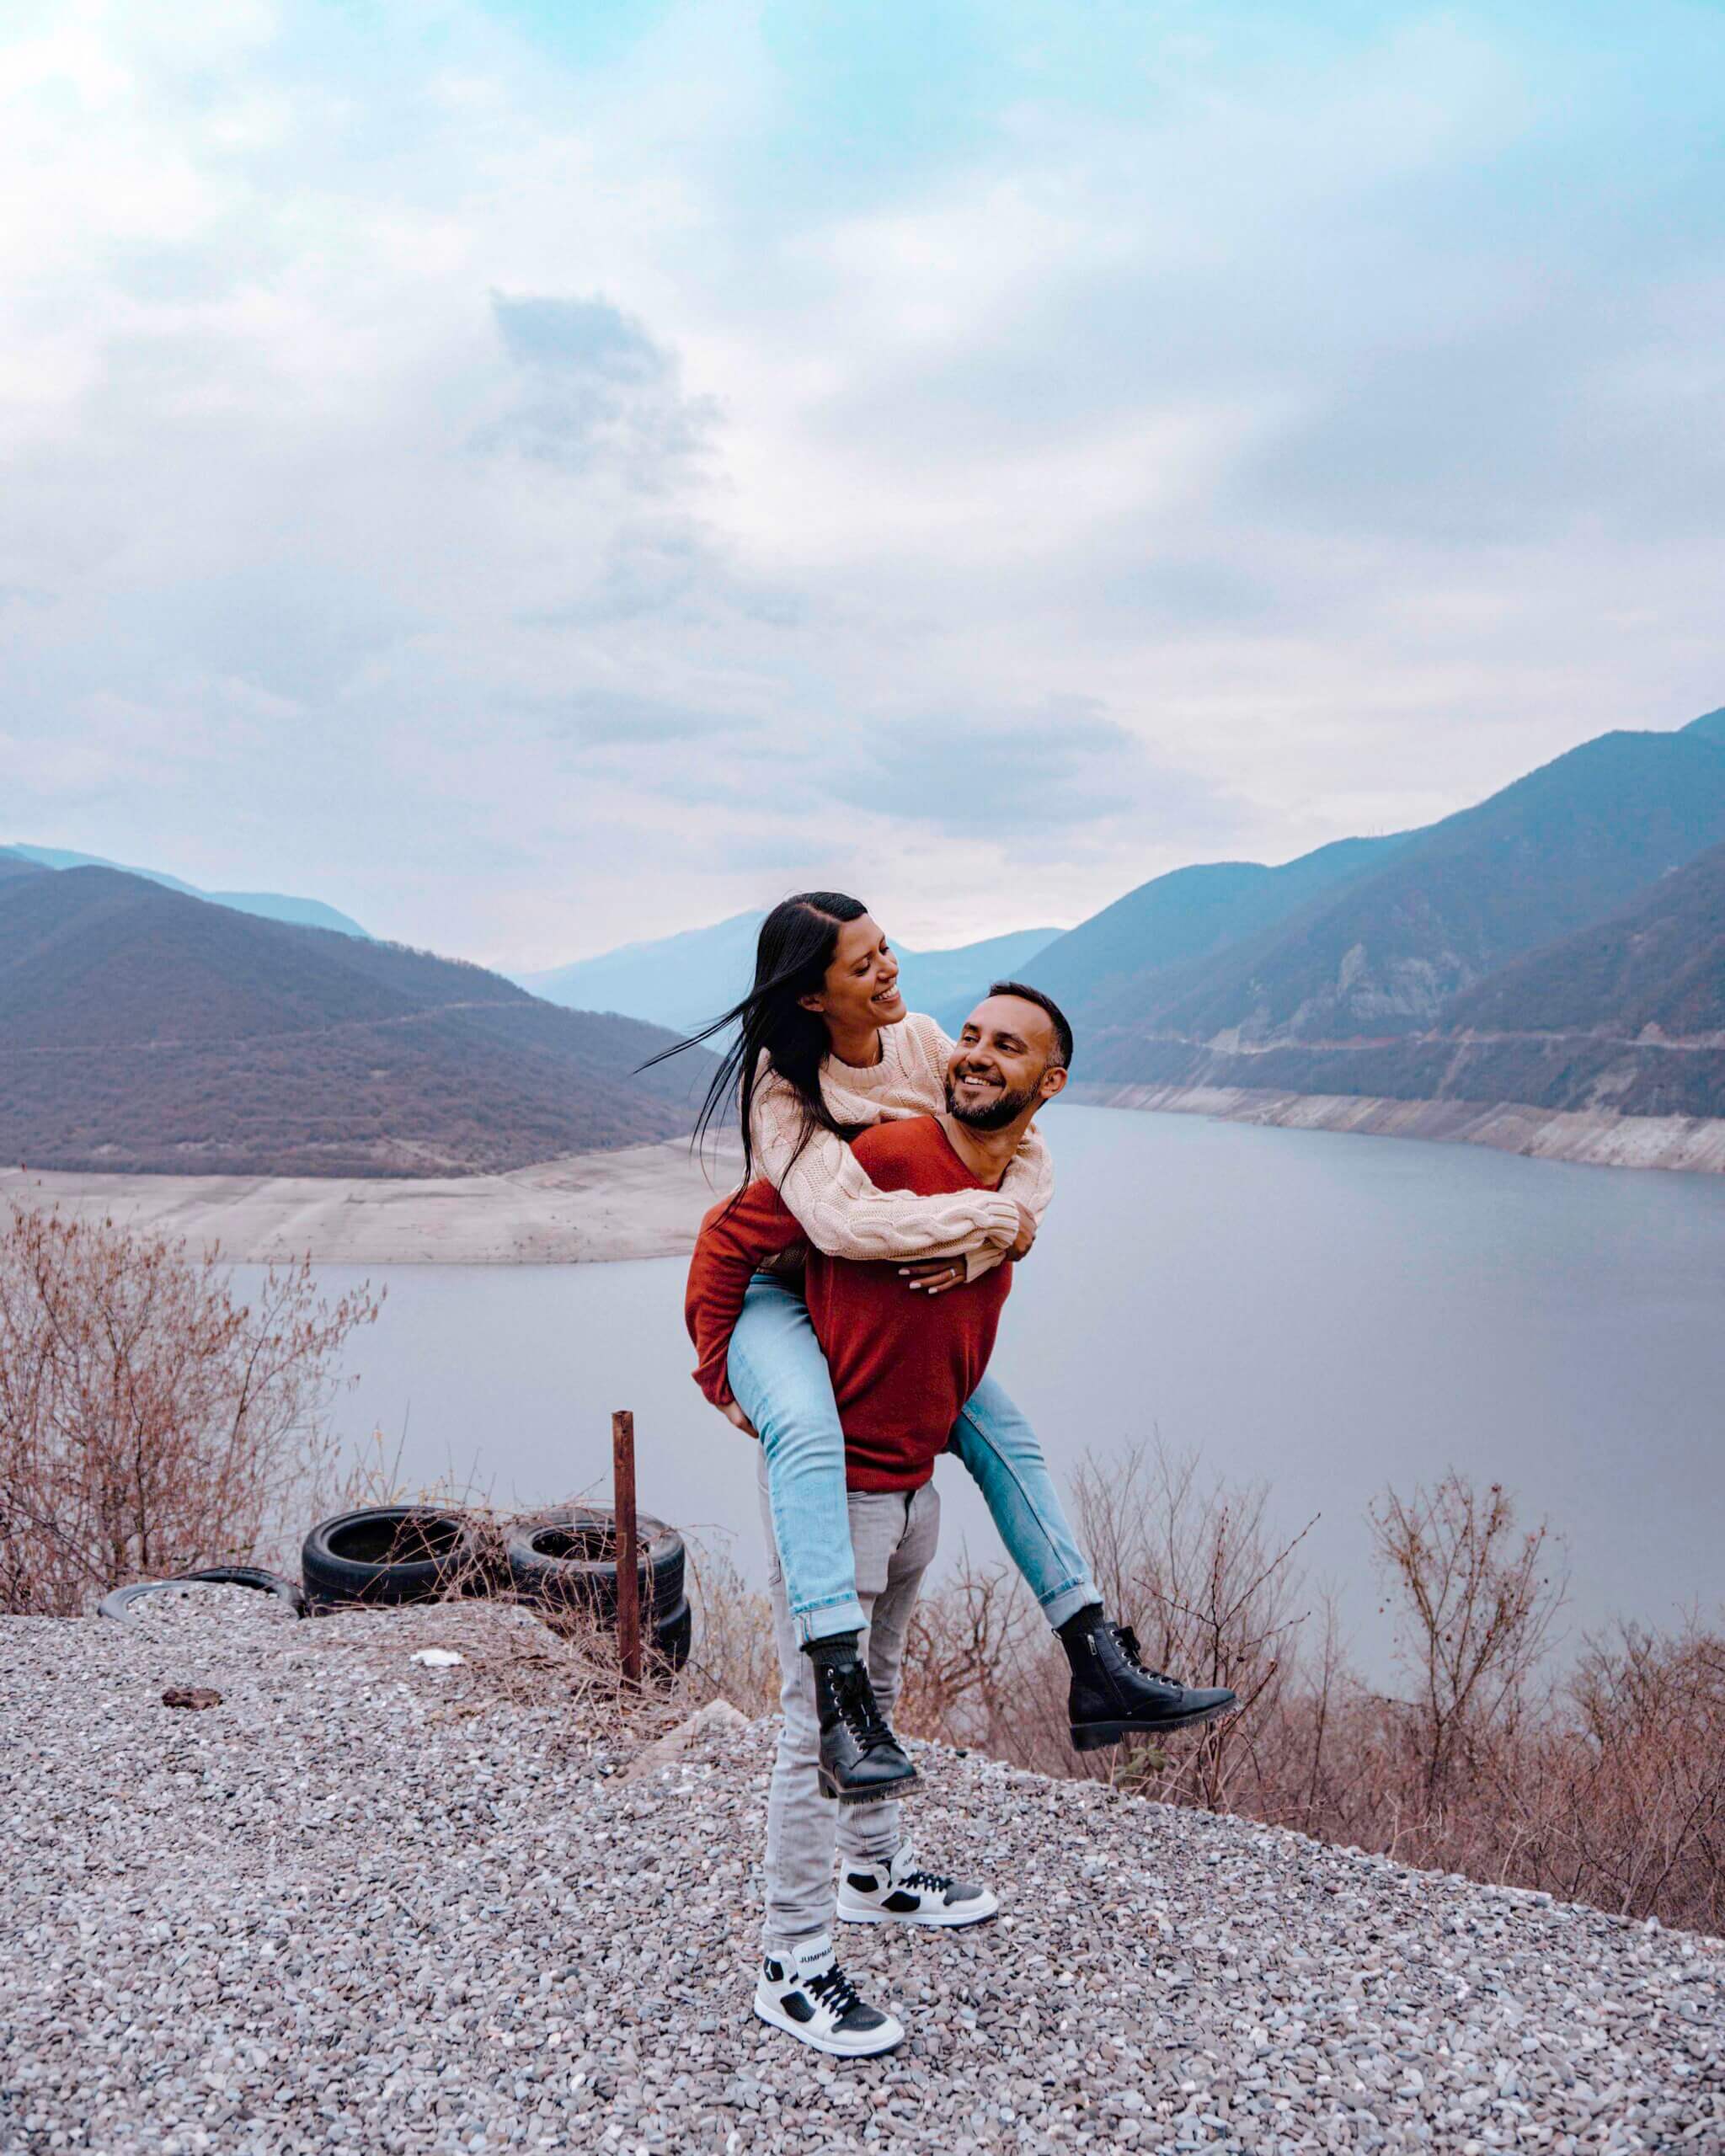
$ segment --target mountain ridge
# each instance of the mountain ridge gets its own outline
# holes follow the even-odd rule
[[[1181,969],[1191,969],[1233,943],[1273,928],[1333,886],[1354,880],[1418,834],[1401,834],[1381,838],[1344,838],[1277,866],[1239,862],[1189,864],[1149,880],[1081,923],[1039,954],[1033,969],[1033,982],[1060,1001],[1076,1022],[1094,1018]]]
[[[671,1040],[667,1033],[626,1017],[561,1010],[478,966],[374,941],[259,919],[117,871],[94,867],[11,876],[0,882],[0,1159],[35,1166],[147,1172],[418,1176],[501,1171],[564,1155],[656,1141],[686,1132],[713,1061],[702,1052],[638,1075],[633,1067]]]
[[[734,915],[720,922],[658,939],[644,939],[561,968],[508,976],[531,991],[559,1004],[579,996],[585,1009],[611,1009],[686,1033],[702,1029],[741,998],[752,977],[758,929],[766,915],[758,911]],[[904,993],[913,1008],[931,1010],[960,991],[973,1001],[991,979],[1012,974],[1060,934],[1051,928],[1020,930],[950,949],[922,952],[895,944]]]
[[[1116,1011],[1114,1021],[1226,1049],[1410,1033],[1429,1027],[1444,1004],[1512,958],[1612,915],[1663,873],[1725,838],[1725,745],[1688,734],[1616,732],[1596,738],[1406,841],[1367,877],[1352,881],[1267,939],[1243,942],[1149,994],[1135,1013]]]
[[[72,867],[98,867],[133,875],[179,893],[259,917],[303,926],[324,928],[364,940],[371,940],[369,931],[350,916],[323,901],[282,894],[206,890],[164,872],[141,867],[65,849],[40,847],[13,842],[8,851],[40,867],[59,873]]]

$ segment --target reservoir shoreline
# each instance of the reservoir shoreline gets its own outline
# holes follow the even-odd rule
[[[733,1186],[741,1158],[734,1141],[710,1144],[698,1161],[685,1139],[562,1157],[502,1174],[404,1178],[99,1174],[79,1171],[0,1169],[0,1203],[52,1206],[74,1219],[104,1219],[185,1238],[238,1264],[265,1264],[305,1257],[322,1265],[556,1266],[659,1258],[687,1254],[703,1212]],[[1074,1105],[1173,1114],[1250,1125],[1478,1145],[1540,1161],[1606,1167],[1725,1175],[1725,1118],[1622,1117],[1606,1111],[1558,1113],[1519,1104],[1413,1101],[1194,1086],[1117,1086],[1075,1081],[1064,1097]]]
[[[1513,1102],[1408,1100],[1375,1097],[1308,1094],[1247,1088],[1077,1083],[1070,1086],[1066,1097],[1079,1104],[1147,1112],[1198,1115],[1246,1124],[1480,1145],[1531,1158],[1573,1165],[1725,1174],[1725,1118],[1627,1116],[1605,1110],[1560,1112]]]

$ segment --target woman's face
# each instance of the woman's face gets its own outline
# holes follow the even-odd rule
[[[819,994],[800,999],[804,1007],[820,1012],[833,1032],[852,1033],[899,1022],[906,1016],[906,1007],[897,987],[898,962],[879,925],[868,914],[842,926]]]

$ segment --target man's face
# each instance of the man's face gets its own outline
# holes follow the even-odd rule
[[[1042,1008],[1013,995],[986,998],[968,1018],[947,1067],[945,1083],[948,1112],[958,1121],[975,1130],[997,1130],[1013,1122],[1024,1110],[1053,1097],[1065,1083],[1065,1071],[1050,1064],[1058,1047],[1052,1022]]]

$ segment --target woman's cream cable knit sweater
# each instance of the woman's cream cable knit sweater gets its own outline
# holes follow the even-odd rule
[[[878,1190],[858,1164],[849,1145],[832,1133],[816,1129],[798,1154],[804,1128],[801,1104],[793,1087],[762,1062],[750,1126],[759,1172],[774,1183],[814,1246],[830,1255],[862,1261],[964,1255],[969,1278],[998,1263],[1018,1235],[1020,1202],[1039,1222],[1053,1191],[1052,1169],[1046,1148],[1033,1127],[1023,1140],[999,1189],[929,1196]],[[836,1122],[857,1125],[943,1110],[945,1069],[953,1045],[932,1018],[914,1013],[881,1031],[882,1061],[871,1068],[857,1068],[827,1057],[821,1070],[822,1097]]]

